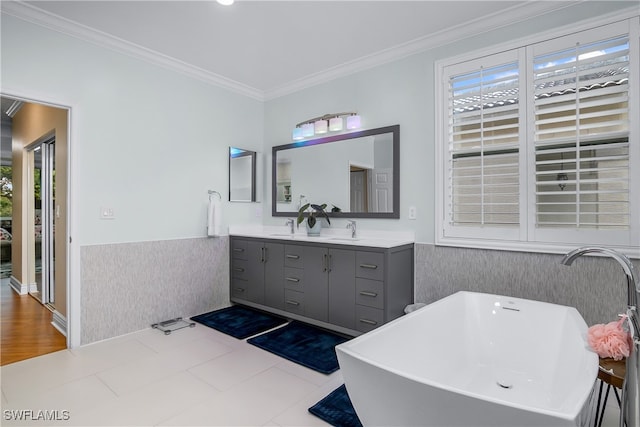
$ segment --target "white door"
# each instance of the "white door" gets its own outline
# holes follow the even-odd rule
[[[352,170],[350,173],[350,212],[367,212],[366,193],[366,182],[367,170]]]
[[[392,212],[393,196],[393,176],[391,168],[386,168],[382,169],[373,169],[371,175],[370,191],[369,208],[369,212]]]

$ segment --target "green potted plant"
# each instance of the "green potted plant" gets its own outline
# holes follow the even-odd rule
[[[298,227],[305,219],[305,212],[310,208],[312,209],[308,212],[307,221],[307,234],[309,235],[316,236],[320,234],[321,228],[321,224],[317,217],[324,217],[330,225],[330,220],[328,215],[325,209],[327,205],[326,203],[321,205],[307,203],[300,208],[298,213],[297,222]]]

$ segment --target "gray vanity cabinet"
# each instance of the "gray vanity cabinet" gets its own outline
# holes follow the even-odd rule
[[[413,302],[413,244],[388,248],[366,247],[318,242],[295,242],[273,239],[231,237],[231,300],[295,319],[304,321],[341,332],[354,335],[371,330],[402,315],[405,306]]]
[[[338,325],[353,329],[354,321],[354,315],[344,313],[343,306],[354,305],[355,277],[355,251],[314,246],[286,245],[284,258],[285,264],[284,284],[285,290],[285,311],[300,314],[313,319]]]
[[[284,244],[257,240],[237,239],[231,239],[231,294],[232,298],[238,299],[260,304],[266,304],[275,308],[283,309],[284,291],[282,285]]]
[[[351,329],[354,325],[354,318],[353,311],[355,284],[355,251],[348,249],[344,249],[309,246],[305,248],[305,264],[304,268],[305,278],[305,287],[306,315],[312,318]]]

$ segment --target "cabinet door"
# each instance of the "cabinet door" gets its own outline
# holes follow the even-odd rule
[[[328,248],[304,246],[304,271],[305,285],[304,289],[305,299],[305,316],[322,321],[328,321]]]
[[[328,287],[329,291],[328,318],[329,323],[352,329],[355,329],[355,280],[356,260],[355,251],[351,250],[335,249],[330,249],[329,254],[329,280]]]
[[[250,301],[261,304],[264,303],[265,288],[264,283],[264,246],[262,242],[252,241],[248,241],[247,244],[246,280],[247,288],[245,294],[245,298]]]
[[[284,309],[284,286],[283,282],[284,270],[284,245],[279,243],[274,243],[266,242],[264,245],[264,303],[269,306],[279,309]]]

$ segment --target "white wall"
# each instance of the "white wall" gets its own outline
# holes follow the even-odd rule
[[[358,111],[363,119],[363,128],[372,128],[400,124],[401,153],[400,158],[401,169],[400,220],[359,219],[359,227],[376,229],[397,230],[410,229],[415,230],[417,242],[434,243],[435,157],[434,64],[438,60],[489,47],[530,35],[542,33],[586,19],[600,17],[617,9],[629,7],[632,2],[585,2],[546,16],[541,16],[468,39],[442,46],[390,63],[309,88],[292,94],[268,101],[265,105],[265,143],[267,147],[290,143],[292,130],[296,123],[327,113],[342,111]],[[408,220],[409,206],[417,207],[417,220]],[[281,219],[266,219],[268,223],[281,224]],[[336,226],[342,227],[346,220],[336,221]],[[270,175],[267,176],[267,191],[270,191]],[[271,201],[270,193],[266,193],[264,200]],[[265,209],[271,210],[269,203],[265,203]]]
[[[29,95],[39,99],[71,106],[73,169],[72,196],[77,207],[77,214],[72,219],[74,230],[72,238],[80,245],[198,237],[205,236],[207,189],[216,190],[228,201],[228,149],[230,145],[261,152],[263,136],[263,103],[159,67],[2,14],[2,94]],[[255,204],[224,202],[224,224],[255,221]],[[99,220],[100,206],[114,208],[115,220]]]

